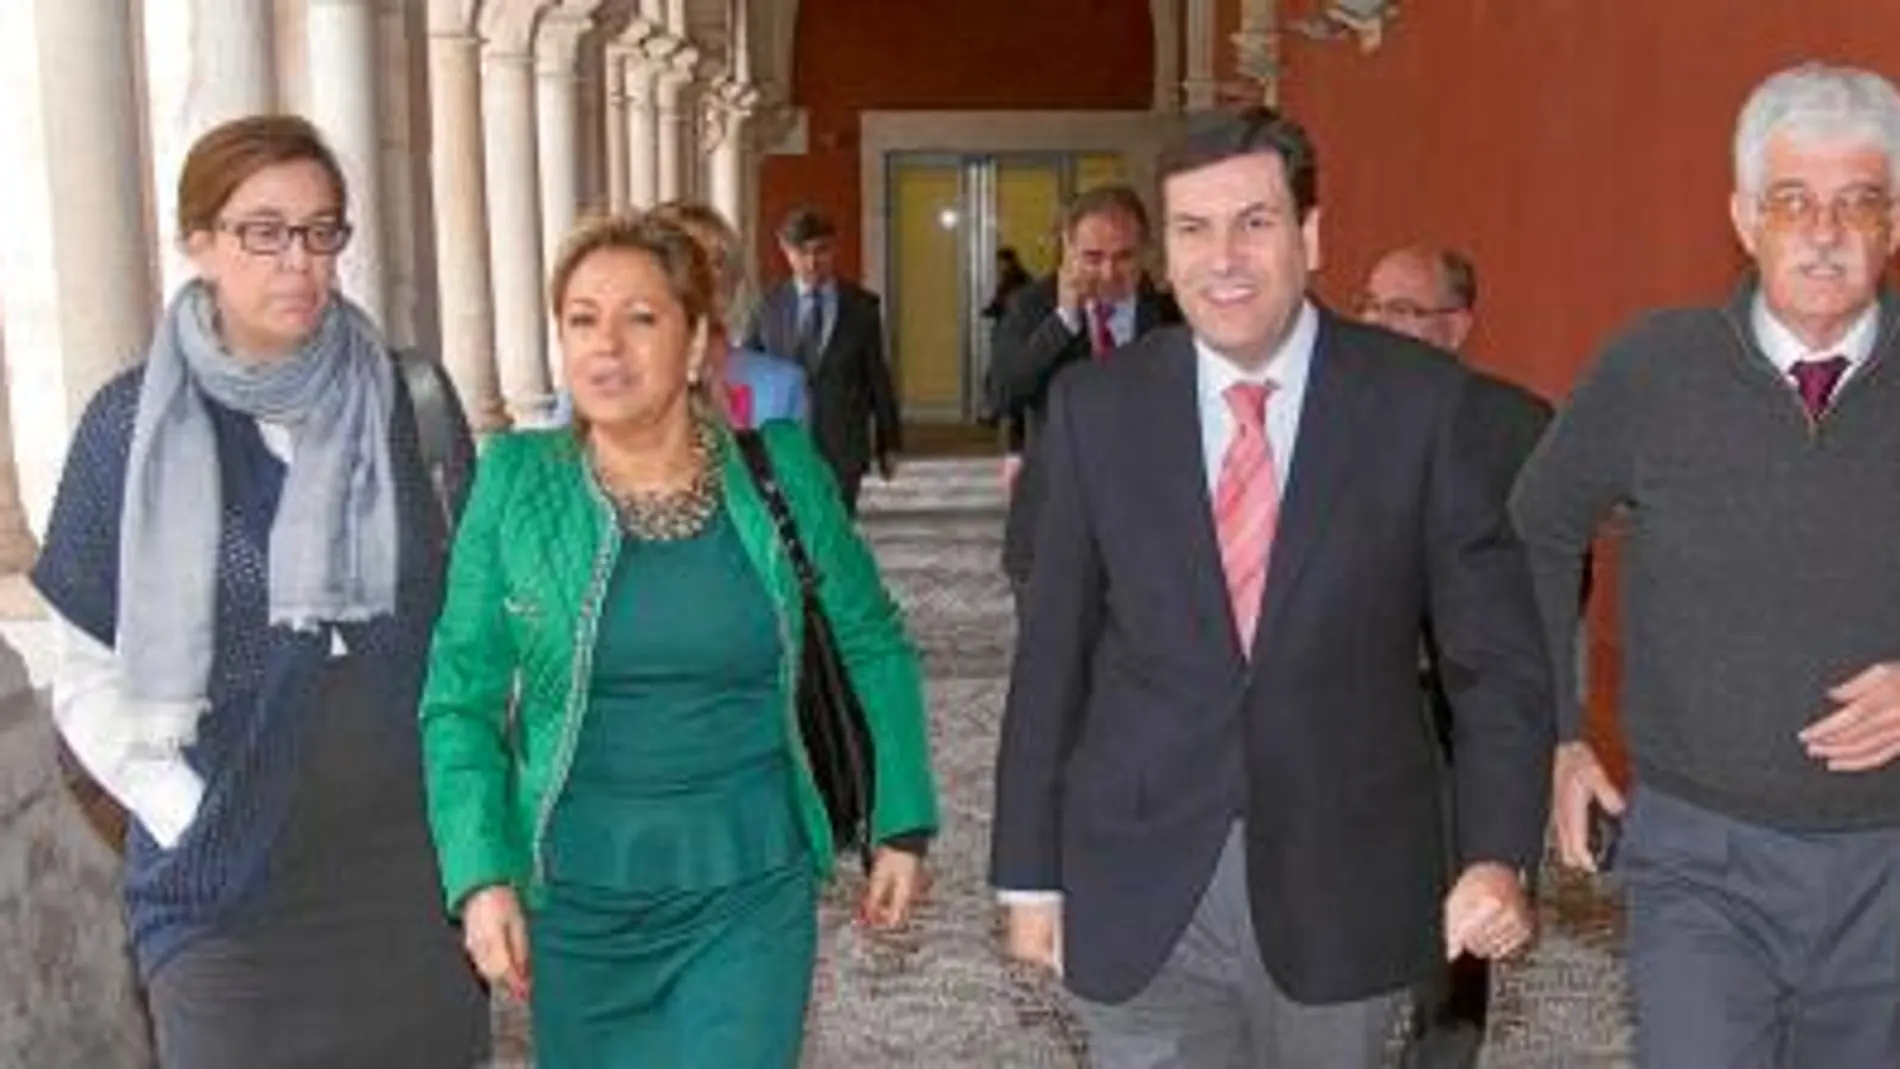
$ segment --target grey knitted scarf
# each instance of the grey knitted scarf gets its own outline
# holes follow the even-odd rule
[[[358,621],[394,612],[397,577],[397,516],[387,434],[394,391],[391,362],[379,333],[365,314],[337,294],[313,337],[292,356],[266,364],[241,363],[225,350],[216,333],[214,303],[206,285],[187,284],[168,309],[148,351],[129,456],[120,531],[116,652],[125,696],[143,701],[195,701],[205,699],[212,662],[215,596],[222,512],[216,435],[205,399],[292,430],[293,450],[269,539],[269,622],[305,630],[324,622]]]

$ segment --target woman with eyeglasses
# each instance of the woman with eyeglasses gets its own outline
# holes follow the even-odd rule
[[[62,653],[53,685],[54,718],[69,749],[131,816],[123,884],[133,950],[149,995],[160,1064],[168,1069],[346,1066],[361,1069],[468,1069],[487,1057],[487,1002],[436,899],[438,876],[423,814],[417,712],[431,626],[440,603],[447,533],[420,456],[411,400],[377,327],[335,288],[337,258],[351,239],[344,175],[314,127],[294,116],[241,118],[208,132],[189,152],[179,184],[177,231],[197,273],[168,306],[142,363],[101,388],[77,428],[33,581],[54,613]]]

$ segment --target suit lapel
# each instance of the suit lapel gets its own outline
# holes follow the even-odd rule
[[[1322,311],[1294,453],[1276,529],[1255,647],[1255,658],[1278,624],[1298,580],[1327,527],[1327,520],[1349,478],[1355,445],[1364,439],[1361,426],[1367,391],[1363,375],[1355,365],[1364,356],[1338,347],[1330,315]]]
[[[1154,514],[1164,530],[1183,532],[1186,551],[1176,556],[1182,571],[1182,586],[1194,612],[1205,627],[1228,636],[1227,645],[1237,668],[1241,663],[1241,651],[1228,596],[1213,515],[1203,448],[1195,353],[1191,334],[1184,330],[1169,339],[1169,345],[1152,363],[1155,385],[1150,397],[1141,400],[1154,431],[1153,441],[1143,440],[1144,452],[1152,461]]]
[[[1161,305],[1158,293],[1145,283],[1138,292],[1135,309],[1134,341],[1161,325],[1160,318]]]

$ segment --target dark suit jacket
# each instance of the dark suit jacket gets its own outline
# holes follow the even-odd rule
[[[1536,394],[1510,381],[1473,370],[1466,403],[1482,438],[1481,455],[1489,456],[1495,488],[1505,502],[1521,468],[1537,445],[1554,414],[1552,406]],[[1451,704],[1435,652],[1423,683],[1440,739],[1450,755],[1454,723]]]
[[[836,318],[817,364],[808,368],[811,405],[811,430],[821,453],[836,472],[861,477],[874,457],[897,453],[901,447],[901,421],[898,401],[884,350],[884,330],[879,297],[847,281],[837,280]],[[753,313],[744,336],[743,346],[792,357],[797,353],[799,299],[795,284],[787,279],[767,292]]]
[[[1185,327],[1153,332],[1117,359],[1076,369],[1057,384],[1041,450],[1048,489],[1001,737],[991,875],[998,888],[1062,890],[1068,986],[1089,1000],[1122,1002],[1152,979],[1189,922],[1235,819],[1245,821],[1249,887],[1261,957],[1280,987],[1301,1002],[1341,1002],[1399,989],[1442,957],[1441,906],[1446,879],[1434,740],[1419,706],[1418,655],[1423,628],[1436,632],[1456,710],[1458,858],[1529,869],[1541,854],[1553,734],[1548,674],[1526,564],[1507,520],[1483,429],[1468,407],[1472,376],[1440,351],[1323,313],[1251,661],[1242,655],[1228,602],[1202,456],[1195,351]]]
[[[1077,365],[1092,362],[1092,346],[1087,331],[1071,332],[1057,315],[1057,281],[1052,275],[1018,290],[993,330],[990,376],[993,409],[1022,421],[1024,466],[1013,489],[1006,523],[1003,556],[1005,571],[1019,581],[1027,577],[1033,555],[1035,525],[1044,491],[1035,456],[1035,441],[1043,423],[1050,386],[1061,373]],[[1173,300],[1144,281],[1136,297],[1136,339],[1158,327],[1178,322],[1181,316]]]

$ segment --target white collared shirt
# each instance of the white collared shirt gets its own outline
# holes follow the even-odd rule
[[[818,334],[820,350],[828,346],[838,318],[838,288],[834,280],[829,280],[816,287],[817,311],[823,317]],[[804,330],[804,318],[808,314],[814,290],[794,281],[794,288],[797,298],[794,322],[794,339]]]
[[[1107,305],[1109,331],[1116,347],[1126,346],[1136,339],[1137,327],[1137,296],[1132,295]],[[1057,314],[1071,333],[1079,334],[1092,329],[1092,319],[1084,319],[1095,315],[1094,307],[1101,303],[1090,301],[1082,314],[1072,307],[1058,307]]]
[[[1851,378],[1860,371],[1871,357],[1878,339],[1879,309],[1877,304],[1870,305],[1838,343],[1825,352],[1812,350],[1773,313],[1758,293],[1751,304],[1750,323],[1755,341],[1788,384],[1795,386],[1792,368],[1799,361],[1824,359],[1836,356],[1844,357],[1849,365],[1834,387],[1836,393]]]
[[[1210,496],[1214,492],[1225,453],[1235,433],[1235,421],[1223,393],[1232,384],[1273,382],[1274,388],[1268,397],[1266,427],[1280,493],[1284,495],[1294,455],[1304,398],[1317,342],[1318,314],[1309,300],[1302,302],[1292,329],[1268,361],[1258,369],[1244,370],[1216,353],[1199,338],[1195,338],[1197,390],[1205,472]]]

